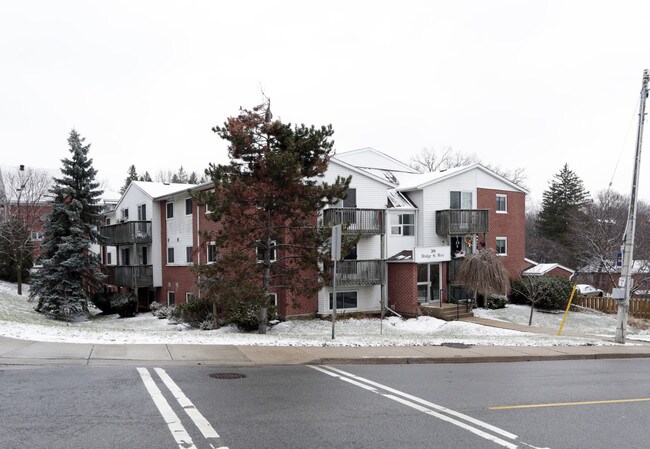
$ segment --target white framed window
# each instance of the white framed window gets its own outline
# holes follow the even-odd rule
[[[276,241],[272,239],[271,243],[270,254],[270,262],[275,262],[276,260]],[[258,247],[257,245],[256,250],[257,258],[258,262],[263,262],[264,260],[264,248],[260,246],[260,242],[258,242]]]
[[[357,291],[337,291],[337,309],[357,308]],[[331,291],[329,294],[329,305],[330,309],[333,309],[333,295]]]
[[[186,292],[185,298],[187,303],[195,300],[195,295],[191,292]]]
[[[129,217],[129,212],[128,208],[123,208],[125,209],[121,209],[121,219],[124,221],[128,221]]]
[[[496,237],[496,251],[497,255],[504,256],[508,255],[507,254],[507,237]]]
[[[166,218],[169,219],[173,218],[174,216],[174,203],[172,202],[167,202],[166,205]]]
[[[146,204],[141,204],[137,206],[137,210],[138,220],[141,221],[146,221],[147,219],[147,217]]]
[[[505,194],[496,194],[496,213],[507,213],[507,195]]]
[[[277,293],[269,293],[268,296],[268,301],[269,305],[273,306],[277,306]]]
[[[472,192],[456,191],[450,191],[450,209],[472,209]]]
[[[167,251],[167,263],[169,264],[173,264],[175,259],[174,248],[168,248]]]
[[[192,213],[192,199],[191,197],[185,199],[185,214],[187,215],[191,215]]]
[[[188,246],[187,248],[186,246],[186,262],[189,264],[193,263],[193,248],[192,246]]]
[[[216,242],[211,242],[207,245],[206,252],[207,250],[206,259],[207,263],[215,263],[217,258],[217,249]]]
[[[404,214],[391,214],[391,229],[390,233],[394,236],[411,236],[415,235],[415,214],[411,213],[406,213]]]
[[[168,306],[171,306],[175,304],[175,292],[173,291],[168,291],[167,294],[167,302]]]
[[[31,234],[31,240],[34,241],[43,241],[44,239],[44,232],[38,231],[32,231]]]

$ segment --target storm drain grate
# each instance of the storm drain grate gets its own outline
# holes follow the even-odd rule
[[[472,346],[464,343],[461,343],[446,342],[441,344],[441,346],[442,346],[459,349],[466,349],[471,347]]]
[[[230,373],[227,372],[223,373],[213,373],[208,375],[211,377],[217,379],[237,379],[246,378],[246,375],[239,373]]]

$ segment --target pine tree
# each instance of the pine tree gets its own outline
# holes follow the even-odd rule
[[[151,182],[153,181],[148,171],[145,171],[145,174],[141,176],[140,176],[139,180],[142,181],[147,182]]]
[[[125,183],[118,193],[123,194],[127,189],[131,183],[132,181],[136,181],[139,179],[138,176],[135,165],[131,165],[128,169],[127,174],[127,176],[125,180]]]
[[[585,190],[582,180],[565,164],[561,170],[556,174],[550,184],[549,189],[543,192],[542,206],[538,216],[538,226],[542,236],[565,246],[569,245],[569,227],[571,220],[577,216],[589,200],[589,192]],[[559,261],[571,265],[573,261]]]
[[[210,279],[216,280],[213,301],[224,299],[253,306],[246,310],[259,310],[258,320],[260,334],[266,332],[269,287],[288,290],[300,294],[314,294],[319,288],[319,260],[325,241],[316,224],[317,213],[322,207],[344,197],[350,180],[339,178],[332,186],[317,178],[323,176],[333,151],[332,126],[318,128],[302,125],[293,127],[272,118],[269,103],[250,110],[242,110],[239,116],[229,118],[223,126],[212,129],[229,144],[230,165],[211,165],[207,171],[215,185],[215,191],[203,199],[213,206],[212,218],[218,222],[217,231],[212,237],[217,247],[218,257],[217,263],[210,265]]]
[[[72,319],[88,311],[87,305],[91,295],[98,290],[103,279],[98,258],[90,249],[91,244],[100,242],[98,230],[101,208],[98,204],[102,191],[98,190],[99,184],[95,179],[97,172],[92,165],[92,159],[87,158],[90,144],[84,145],[84,139],[73,128],[68,139],[71,158],[62,159],[62,178],[54,178],[54,185],[50,191],[53,197],[53,209],[45,224],[43,267],[34,275],[29,296],[39,298],[36,310],[56,319]]]

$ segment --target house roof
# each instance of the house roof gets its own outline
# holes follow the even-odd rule
[[[191,189],[196,186],[192,184],[182,184],[157,182],[137,181],[132,181],[115,205],[116,210],[132,188],[133,189],[139,189],[153,200],[156,199],[161,199],[167,196]]]
[[[395,187],[395,184],[390,182],[389,180],[384,177],[377,176],[377,175],[365,169],[362,169],[337,158],[338,157],[332,157],[330,160],[330,164],[334,163],[349,170],[372,179],[385,185],[391,187]]]
[[[600,262],[596,262],[581,268],[577,271],[581,273],[608,273],[606,272],[620,273],[622,267],[617,267],[615,260],[607,260]],[[631,272],[632,274],[645,273],[650,273],[650,260],[633,260]]]
[[[368,147],[336,154],[335,157],[339,160],[361,169],[368,170],[387,171],[413,173],[419,173],[415,169],[396,159],[371,147]]]
[[[395,173],[399,185],[398,189],[402,191],[417,190],[422,189],[433,184],[446,180],[455,176],[475,170],[479,170],[487,174],[500,180],[511,187],[514,190],[528,194],[527,190],[512,182],[502,176],[478,163],[466,166],[458,167],[435,172],[411,174],[407,173]]]
[[[541,263],[534,266],[523,271],[523,276],[540,276],[545,275],[554,270],[559,269],[567,272],[572,275],[576,272],[569,268],[564,266],[557,263]]]

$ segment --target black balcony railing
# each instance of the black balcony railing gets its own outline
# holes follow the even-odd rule
[[[385,228],[383,220],[383,211],[380,209],[341,208],[340,208],[331,208],[323,210],[323,223],[326,227],[340,224],[344,225],[346,232],[350,233],[373,234],[383,234]]]
[[[461,209],[454,209],[452,210],[444,210],[436,211],[436,233],[443,236],[450,235],[455,235],[484,233],[488,233],[488,209],[475,210]]]
[[[337,286],[352,286],[375,285],[380,285],[384,283],[384,260],[344,260],[337,262]],[[332,264],[328,268],[330,274],[329,278],[331,279]]]
[[[100,233],[105,240],[105,244],[108,245],[143,244],[152,243],[151,221],[129,221],[127,222],[114,224],[112,225],[100,226]]]
[[[106,266],[108,277],[105,282],[113,285],[131,287],[149,287],[153,286],[153,265],[147,265],[129,266],[125,265],[119,265],[115,266]]]

